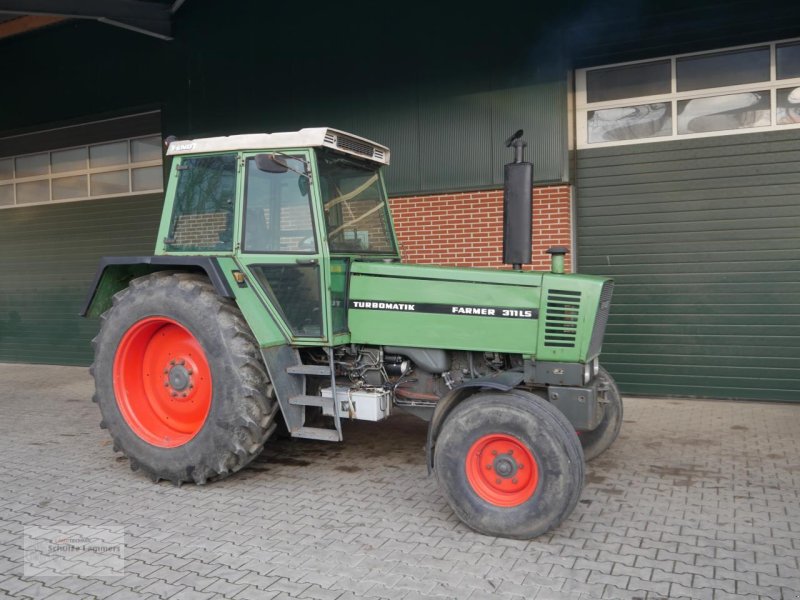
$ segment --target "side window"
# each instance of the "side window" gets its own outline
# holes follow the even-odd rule
[[[321,296],[319,267],[315,265],[253,265],[252,270],[257,280],[283,314],[286,321],[295,335],[306,337],[318,337],[322,335]]]
[[[245,209],[243,251],[249,253],[316,253],[316,245],[312,219],[308,181],[304,176],[290,170],[283,173],[269,173],[258,169],[253,158],[247,158],[246,166]]]
[[[236,154],[191,158],[184,158],[178,169],[178,182],[176,190],[175,204],[168,238],[165,243],[168,250],[187,251],[232,251],[233,243],[233,218],[236,180]]]

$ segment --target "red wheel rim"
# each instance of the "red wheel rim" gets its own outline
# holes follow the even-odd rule
[[[469,483],[477,495],[490,504],[501,507],[512,507],[520,505],[532,497],[536,489],[539,477],[537,463],[530,449],[516,437],[506,434],[497,433],[482,436],[470,448],[466,462],[466,472]]]
[[[113,382],[117,404],[125,421],[142,440],[159,447],[175,447],[189,442],[202,428],[211,406],[212,388],[211,373],[205,353],[195,336],[177,321],[164,317],[148,317],[137,322],[124,334],[116,352],[113,369]]]

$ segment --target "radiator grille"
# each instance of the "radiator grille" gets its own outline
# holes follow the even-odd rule
[[[557,290],[552,289],[548,291],[546,311],[544,345],[548,347],[563,348],[571,348],[575,347],[578,323],[580,312],[581,292],[577,291]]]
[[[589,358],[599,354],[603,340],[609,315],[614,284],[611,280],[604,283],[601,293],[600,301],[593,329],[589,347]]]

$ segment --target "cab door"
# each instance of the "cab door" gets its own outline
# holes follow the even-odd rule
[[[288,151],[277,154],[289,168],[282,172],[273,172],[260,169],[254,153],[242,154],[242,184],[239,237],[236,259],[259,295],[293,344],[298,345],[318,345],[328,341],[329,294],[324,266],[327,253],[318,234],[319,226],[315,215],[314,188],[309,177],[312,171],[309,153],[302,151]]]

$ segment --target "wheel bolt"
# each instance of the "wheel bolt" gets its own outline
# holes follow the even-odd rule
[[[509,455],[513,455],[514,452],[513,449],[509,449],[508,453]]]
[[[164,382],[164,387],[169,387],[169,382],[164,381],[166,382]]]
[[[518,469],[521,470],[524,468],[524,464],[520,464],[522,463],[518,464]]]
[[[497,480],[496,478],[496,484],[501,484],[502,482],[501,483],[501,479],[498,478]]]
[[[492,465],[491,464],[487,464],[486,467],[487,470],[491,470],[492,469]]]
[[[182,365],[186,364],[184,359],[181,359],[177,361],[177,364]]]
[[[192,375],[193,373],[194,372],[190,369],[188,369],[187,372],[188,375]]]
[[[496,456],[498,454],[497,451],[498,450],[493,450],[492,449],[491,454]]]
[[[177,392],[174,392],[174,390],[171,394],[172,397],[177,397]]]
[[[172,366],[175,366],[176,363],[175,360],[170,360],[170,363],[168,363]]]
[[[164,369],[163,373],[166,374],[170,373],[169,372],[169,370],[168,369]]]
[[[518,479],[517,478],[513,478],[512,481],[513,484],[517,484],[518,483]]]

